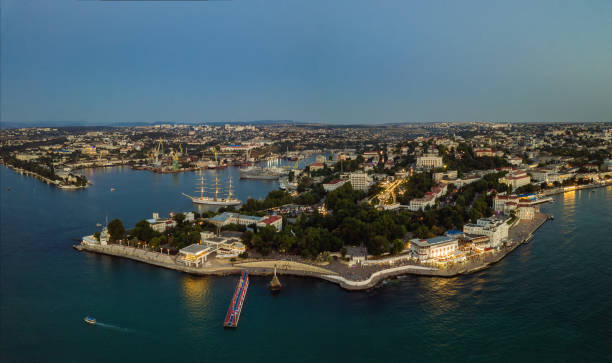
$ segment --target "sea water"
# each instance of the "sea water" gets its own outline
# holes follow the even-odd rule
[[[128,260],[73,250],[74,238],[92,233],[107,218],[122,218],[126,228],[158,211],[160,215],[195,209],[182,192],[191,192],[197,173],[159,175],[127,168],[91,169],[86,174],[95,184],[86,190],[64,191],[0,167],[0,353],[2,361],[62,361],[231,362],[396,361],[607,361],[612,353],[612,235],[612,187],[566,193],[541,208],[556,218],[542,226],[531,240],[488,269],[475,274],[450,278],[405,276],[368,291],[348,292],[331,283],[314,279],[280,276],[284,288],[279,295],[271,295],[266,287],[270,277],[252,277],[238,329],[223,329],[223,320],[239,277],[197,277]],[[237,197],[262,197],[279,186],[276,182],[239,181],[236,168],[227,168],[220,176],[234,175]],[[84,323],[83,318],[89,314],[101,322],[96,327]]]

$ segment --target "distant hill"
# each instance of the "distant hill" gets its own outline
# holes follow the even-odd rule
[[[13,128],[36,127],[69,127],[74,126],[97,127],[95,126],[118,127],[151,126],[162,124],[171,124],[204,125],[202,124],[219,126],[227,124],[234,125],[261,125],[292,124],[307,124],[304,122],[298,122],[290,120],[255,120],[251,121],[196,121],[190,122],[186,121],[182,122],[158,121],[148,122],[102,122],[80,121],[38,121],[24,122],[4,121],[0,122],[0,128],[4,129]]]

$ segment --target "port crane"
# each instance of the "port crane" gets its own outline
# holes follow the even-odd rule
[[[153,149],[151,153],[152,153],[153,165],[156,166],[156,167],[160,165],[161,161],[159,159],[159,155],[162,154],[163,156],[163,139],[160,138],[157,142]]]

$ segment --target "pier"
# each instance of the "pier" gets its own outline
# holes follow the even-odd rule
[[[224,327],[235,328],[237,327],[241,312],[249,285],[249,277],[247,272],[243,272],[239,281],[237,285],[232,299],[225,318],[224,323]]]

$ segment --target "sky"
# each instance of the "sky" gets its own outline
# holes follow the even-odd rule
[[[612,121],[612,1],[531,0],[527,1],[428,1],[292,0],[170,1],[2,0],[0,4],[0,122],[79,121],[96,123],[169,121],[173,122],[279,120],[331,123],[365,123],[444,121]]]

